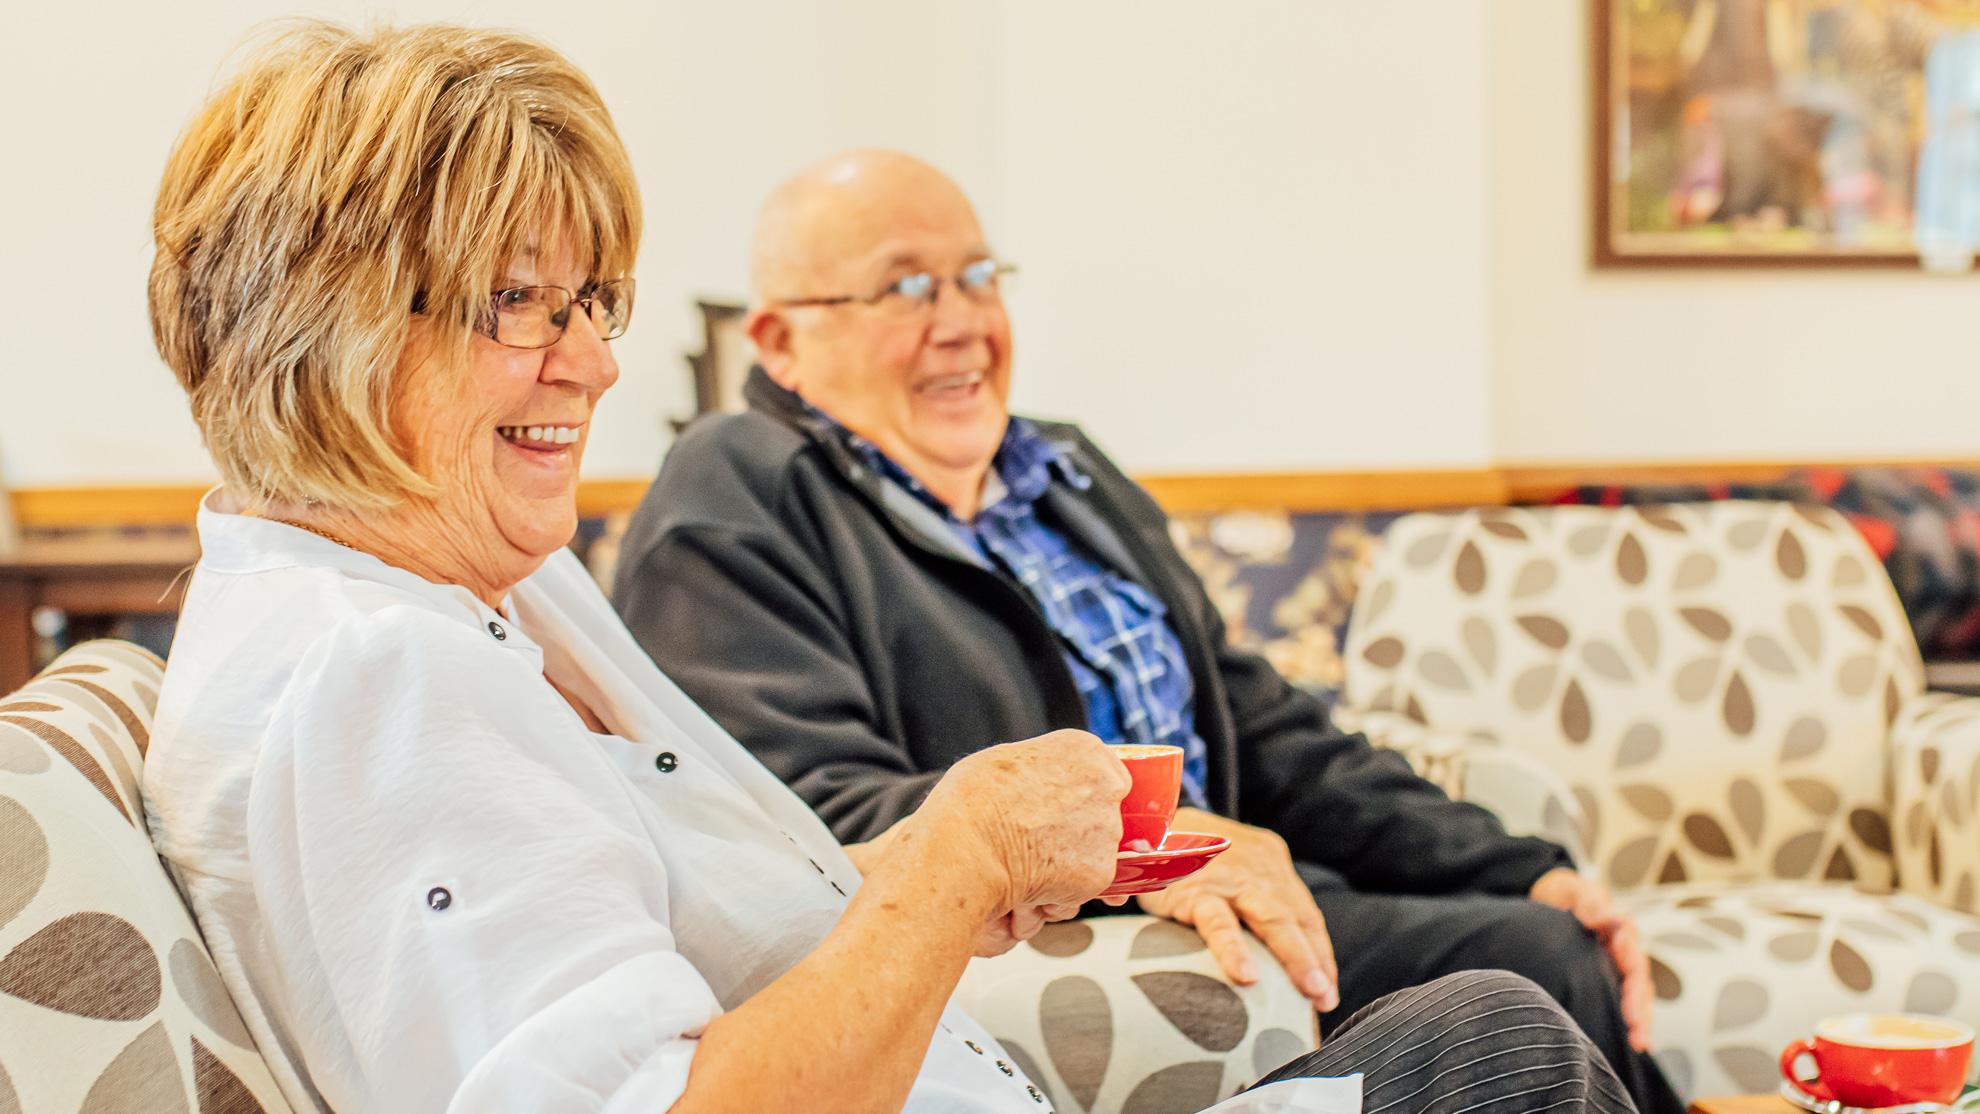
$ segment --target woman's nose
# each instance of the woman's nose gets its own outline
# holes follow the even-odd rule
[[[594,394],[601,393],[611,387],[619,377],[619,368],[609,343],[602,339],[589,314],[582,311],[582,307],[573,306],[570,320],[562,337],[549,348],[542,375],[545,382],[564,382],[579,386]]]

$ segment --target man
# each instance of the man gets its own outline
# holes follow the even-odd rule
[[[1256,980],[1241,934],[1255,932],[1321,1012],[1342,1018],[1381,994],[1466,968],[1503,967],[1534,978],[1577,1018],[1646,1112],[1682,1109],[1649,1057],[1651,985],[1633,924],[1552,843],[1510,837],[1487,812],[1450,800],[1397,757],[1333,728],[1324,709],[1254,656],[1232,648],[1201,584],[1168,539],[1163,512],[1074,428],[1010,417],[1011,329],[997,289],[1002,274],[965,195],[937,170],[897,152],[857,151],[830,159],[782,185],[765,204],[753,249],[756,302],[746,324],[763,360],[746,386],[749,413],[697,423],[680,438],[624,538],[614,594],[622,616],[662,668],[811,804],[844,841],[871,840],[911,811],[948,765],[980,748],[1062,727],[1085,727],[1109,742],[1172,743],[1186,749],[1185,800],[1174,827],[1228,835],[1233,846],[1203,871],[1139,902],[1144,911],[1195,926],[1235,982]]]

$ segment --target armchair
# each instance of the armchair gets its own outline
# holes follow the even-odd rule
[[[1778,1050],[1819,1015],[1861,1009],[1918,1010],[1980,1023],[1980,919],[1973,916],[1980,852],[1975,795],[1980,779],[1980,701],[1924,693],[1918,651],[1887,577],[1858,534],[1834,511],[1778,504],[1727,502],[1670,507],[1497,509],[1402,518],[1392,526],[1357,599],[1345,650],[1344,719],[1362,718],[1377,741],[1439,753],[1460,794],[1497,811],[1516,828],[1561,839],[1639,920],[1657,984],[1659,1057],[1683,1093],[1772,1090]]]
[[[198,930],[148,837],[139,781],[162,669],[156,657],[128,643],[100,641],[76,646],[24,687],[0,701],[0,1110],[31,1113],[47,1111],[227,1111],[233,1114],[286,1114],[290,1109],[220,979]]]

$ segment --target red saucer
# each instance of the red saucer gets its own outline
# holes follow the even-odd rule
[[[1123,851],[1118,853],[1116,874],[1113,882],[1100,896],[1120,896],[1158,891],[1200,869],[1230,845],[1227,838],[1208,834],[1170,831],[1159,849],[1148,851]]]

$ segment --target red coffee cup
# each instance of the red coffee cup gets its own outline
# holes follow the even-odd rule
[[[1132,786],[1122,801],[1122,837],[1119,850],[1143,852],[1159,849],[1166,837],[1178,804],[1184,754],[1180,747],[1163,745],[1116,745],[1112,751],[1124,764],[1132,780]]]
[[[1967,1078],[1974,1042],[1974,1030],[1945,1019],[1915,1015],[1855,1014],[1825,1019],[1818,1023],[1814,1038],[1791,1043],[1781,1054],[1781,1072],[1790,1082],[1815,1099],[1868,1109],[1924,1102],[1947,1103],[1959,1095]],[[1817,1076],[1807,1079],[1797,1074],[1797,1061],[1804,1055],[1813,1056]]]

